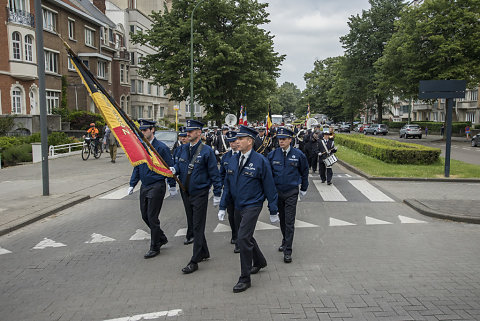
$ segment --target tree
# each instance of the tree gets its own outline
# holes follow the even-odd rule
[[[275,80],[279,75],[279,67],[285,56],[277,54],[273,48],[273,36],[258,26],[268,23],[268,14],[265,10],[268,4],[259,3],[255,0],[207,0],[196,9],[194,19],[194,100],[204,105],[210,118],[222,120],[222,113],[233,113],[238,115],[240,105],[247,106],[249,117],[263,117],[267,109],[267,99],[276,86]],[[198,1],[186,0],[178,0],[173,2],[171,11],[164,14],[157,12],[152,13],[153,24],[151,29],[132,37],[135,42],[149,45],[155,48],[157,53],[149,55],[142,60],[141,74],[146,77],[152,77],[156,84],[166,86],[167,92],[172,100],[188,100],[190,84],[190,24],[191,12]]]
[[[301,90],[297,88],[295,84],[290,82],[285,82],[277,88],[276,93],[276,101],[278,105],[272,105],[272,111],[279,114],[288,113],[293,113],[299,104],[302,94]]]
[[[406,8],[402,13],[400,19],[396,23],[396,31],[385,47],[384,55],[376,64],[378,85],[393,92],[403,98],[418,97],[419,80],[448,79],[465,79],[470,88],[478,85],[480,81],[480,1],[462,0],[453,1],[445,0],[425,1],[421,6]]]
[[[404,5],[402,0],[369,0],[371,7],[368,11],[363,10],[362,15],[351,16],[348,23],[350,30],[348,34],[340,38],[344,48],[350,73],[349,77],[360,87],[361,96],[357,98],[365,103],[373,99],[376,101],[378,117],[378,122],[382,122],[383,104],[389,93],[380,90],[384,87],[376,87],[376,71],[374,65],[377,60],[382,56],[385,44],[392,36],[394,32],[394,22],[399,16]]]

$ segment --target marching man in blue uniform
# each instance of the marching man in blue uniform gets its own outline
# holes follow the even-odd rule
[[[237,149],[237,133],[234,131],[228,131],[225,136],[227,141],[229,144],[230,149],[227,153],[222,156],[220,163],[220,173],[222,181],[222,185],[225,180],[226,170],[232,158],[240,152]],[[231,244],[235,244],[234,252],[239,254],[240,250],[236,244],[238,227],[240,223],[240,219],[239,215],[235,215],[235,210],[233,198],[229,200],[227,200],[227,210],[229,223],[232,231]]]
[[[301,198],[305,196],[309,185],[308,178],[309,170],[307,158],[300,150],[290,146],[294,135],[293,131],[283,127],[277,129],[277,136],[280,147],[267,155],[273,172],[273,176],[278,195],[278,205],[281,231],[283,237],[281,246],[279,247],[279,251],[284,253],[284,262],[288,263],[292,262],[292,249],[297,202],[299,193]]]
[[[258,245],[253,235],[258,218],[263,206],[265,198],[267,197],[271,223],[278,222],[277,195],[270,166],[267,159],[252,149],[257,132],[253,129],[242,125],[237,135],[239,155],[231,158],[227,168],[222,198],[218,215],[219,220],[223,221],[228,200],[233,198],[236,214],[240,215],[241,220],[237,235],[237,244],[240,250],[241,274],[237,283],[233,288],[234,293],[246,291],[251,285],[250,275],[258,273],[260,269],[267,266],[267,262]]]
[[[151,239],[150,250],[144,256],[145,259],[154,257],[160,253],[160,247],[169,241],[160,227],[159,214],[161,210],[166,190],[165,176],[156,173],[150,170],[146,164],[141,164],[134,167],[131,177],[130,186],[128,189],[128,195],[133,193],[134,188],[139,181],[141,181],[140,196],[140,207],[142,218],[150,229],[151,233]],[[147,120],[139,119],[139,128],[152,145],[167,164],[169,167],[174,165],[169,148],[163,143],[157,140],[154,135],[156,122]],[[176,181],[172,178],[168,178],[170,196],[177,194],[176,187]]]
[[[187,120],[186,128],[189,144],[180,145],[178,155],[178,160],[171,169],[173,173],[177,175],[185,187],[186,191],[183,195],[185,209],[187,216],[191,215],[192,219],[193,233],[193,254],[189,262],[181,271],[186,274],[195,272],[198,268],[198,263],[209,258],[210,256],[205,236],[205,230],[209,193],[209,189],[213,184],[213,205],[218,206],[220,202],[220,198],[222,191],[222,185],[220,175],[217,166],[217,161],[212,148],[202,143],[201,138],[203,123],[195,120]]]

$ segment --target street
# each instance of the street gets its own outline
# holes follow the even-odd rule
[[[0,307],[2,320],[134,320],[148,319],[165,320],[283,320],[292,319],[325,320],[480,320],[480,225],[452,222],[422,216],[401,202],[406,193],[427,194],[437,189],[439,199],[445,199],[449,189],[458,186],[459,191],[478,190],[480,184],[435,183],[431,186],[416,184],[408,192],[405,183],[387,182],[370,182],[336,166],[332,187],[321,184],[318,176],[310,175],[310,185],[306,199],[298,205],[292,264],[286,264],[277,249],[281,241],[279,226],[270,223],[265,205],[256,228],[255,236],[268,261],[268,266],[252,278],[252,288],[241,294],[231,293],[240,273],[239,256],[233,253],[227,221],[218,222],[216,209],[210,204],[207,221],[206,236],[212,259],[199,264],[199,270],[191,275],[182,274],[181,269],[190,259],[192,247],[183,245],[185,216],[180,196],[166,197],[160,216],[161,225],[170,240],[158,256],[147,261],[142,257],[149,247],[148,230],[140,216],[137,190],[133,195],[125,196],[128,181],[120,188],[105,193],[0,238]],[[119,162],[127,163],[124,156]]]

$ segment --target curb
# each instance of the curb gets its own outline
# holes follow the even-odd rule
[[[90,199],[90,195],[77,195],[79,196],[74,196],[66,201],[60,202],[56,207],[49,209],[40,210],[37,215],[30,215],[33,216],[23,221],[18,223],[14,223],[10,226],[5,227],[0,230],[0,236],[4,235],[21,228],[44,218],[50,216],[59,212],[65,209]]]
[[[428,182],[440,182],[463,183],[480,183],[480,179],[471,178],[473,179],[465,178],[424,178],[402,177],[377,177],[371,176],[367,174],[353,166],[339,159],[338,158],[338,163],[344,167],[358,175],[359,175],[369,180],[388,181],[405,181]]]
[[[471,223],[476,224],[480,224],[480,217],[478,218],[469,216],[459,215],[455,215],[446,213],[439,211],[435,211],[418,201],[414,199],[405,199],[403,202],[407,205],[418,212],[424,215],[436,218],[445,219],[460,222]]]

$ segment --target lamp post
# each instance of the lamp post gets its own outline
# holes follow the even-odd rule
[[[191,119],[194,119],[194,104],[193,100],[194,100],[193,79],[194,68],[193,67],[193,23],[194,13],[196,9],[201,3],[205,1],[206,0],[200,0],[195,6],[193,10],[192,9],[191,20],[191,45],[190,54],[191,58],[190,79],[190,109]]]
[[[177,104],[174,105],[175,115],[176,113],[175,122],[175,130],[178,131],[178,115],[179,105]]]

